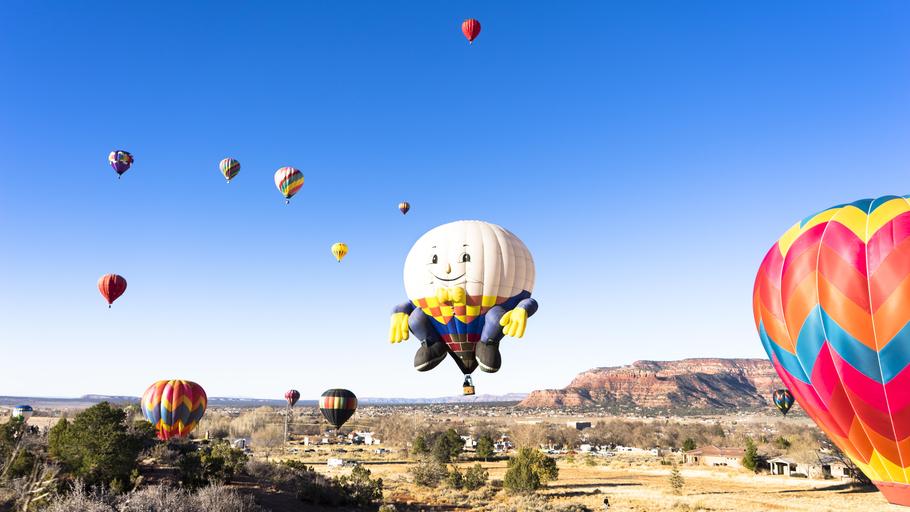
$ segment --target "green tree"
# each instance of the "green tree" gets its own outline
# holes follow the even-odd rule
[[[429,453],[429,448],[425,436],[422,434],[418,434],[414,440],[412,444],[412,452],[417,455],[425,455]]]
[[[477,440],[476,451],[476,456],[486,461],[494,455],[494,442],[492,438],[488,435],[483,435]]]
[[[447,472],[445,466],[434,460],[422,460],[410,467],[408,471],[411,475],[414,483],[421,486],[434,488],[438,486],[441,481],[447,477]]]
[[[19,471],[13,468],[21,464],[24,453],[21,448],[24,437],[26,433],[25,424],[21,418],[12,418],[0,426],[0,477],[18,476]]]
[[[458,456],[462,453],[464,445],[464,441],[455,430],[451,428],[441,435],[437,436],[434,442],[432,452],[434,459],[441,463],[447,463],[458,458]]]
[[[103,484],[110,485],[113,480],[118,479],[122,482],[128,481],[132,470],[136,466],[139,453],[148,440],[148,430],[132,430],[126,423],[126,413],[106,402],[102,402],[81,412],[69,423],[65,418],[56,424],[49,433],[48,448],[50,457],[58,461],[72,474],[81,478],[89,485]]]
[[[674,464],[670,474],[669,481],[673,493],[677,495],[681,494],[683,488],[685,484],[684,478],[682,476],[678,467]]]
[[[539,450],[528,448],[521,448],[517,454],[510,458],[503,483],[505,488],[513,492],[526,493],[535,491],[548,481],[558,479],[558,468],[555,460],[542,454]]]
[[[690,437],[685,439],[682,445],[683,452],[684,451],[688,451],[695,450],[697,447],[695,440]]]
[[[758,468],[758,459],[757,446],[751,438],[747,438],[746,441],[745,454],[741,462],[744,467],[754,472],[756,472]]]
[[[227,441],[218,441],[211,444],[202,446],[197,449],[192,445],[182,447],[187,451],[177,460],[182,482],[189,487],[196,487],[213,483],[229,483],[243,468],[248,458],[241,450],[231,447]]]
[[[348,503],[362,507],[372,505],[383,498],[383,480],[380,478],[376,479],[372,479],[370,470],[359,465],[354,468],[349,476],[342,476],[337,479],[337,483],[347,497]]]

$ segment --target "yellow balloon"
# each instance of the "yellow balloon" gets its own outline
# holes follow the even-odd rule
[[[348,247],[345,243],[339,242],[332,245],[331,250],[332,254],[334,255],[338,262],[341,262],[342,260],[348,252]]]

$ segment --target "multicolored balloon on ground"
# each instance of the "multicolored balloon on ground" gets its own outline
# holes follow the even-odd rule
[[[785,417],[791,408],[794,402],[794,396],[786,389],[779,389],[774,391],[772,398],[774,404],[781,412]]]
[[[348,247],[346,243],[339,242],[332,245],[331,250],[333,255],[339,263],[341,262],[348,252]]]
[[[134,161],[133,157],[129,152],[122,150],[114,150],[109,155],[109,163],[118,175],[118,178],[129,169]]]
[[[410,209],[410,204],[407,202],[400,202],[398,207],[402,214],[406,215]]]
[[[301,171],[292,167],[282,167],[276,171],[274,178],[275,184],[279,191],[286,199],[286,204],[289,204],[289,200],[300,190],[304,182],[304,177]]]
[[[756,278],[753,295],[754,318],[761,341],[778,374],[806,412],[844,453],[873,481],[889,502],[910,506],[910,323],[910,201],[907,197],[887,196],[839,205],[809,216],[789,228],[764,257]]]
[[[219,168],[228,183],[235,177],[239,174],[240,170],[240,163],[236,159],[230,158],[226,158],[221,160],[219,164]]]
[[[185,437],[195,429],[203,415],[207,406],[207,396],[203,388],[194,382],[183,380],[160,380],[150,386],[143,395],[141,401],[141,408],[146,419],[154,425],[159,439],[165,440],[175,437]]]
[[[473,43],[473,42],[479,34],[481,30],[481,26],[479,21],[473,18],[465,20],[462,24],[462,31],[465,37],[468,39],[469,43]]]
[[[320,410],[327,421],[337,429],[341,427],[354,413],[357,407],[357,398],[351,391],[344,389],[336,388],[325,391],[322,395],[319,404]]]
[[[286,392],[284,396],[287,402],[289,407],[293,407],[298,401],[300,397],[300,392],[294,389],[291,389]]]
[[[26,422],[33,416],[34,412],[33,408],[29,405],[18,405],[13,408],[11,415],[12,418],[17,418],[22,419],[23,422]]]
[[[122,276],[115,274],[105,274],[98,280],[98,289],[109,305],[109,309],[113,302],[119,298],[125,291],[127,287],[127,282]]]
[[[480,221],[458,221],[439,226],[422,235],[410,250],[404,265],[404,284],[409,301],[394,308],[389,337],[392,344],[408,339],[410,330],[422,342],[415,359],[415,369],[426,371],[438,365],[448,352],[465,375],[472,373],[479,365],[483,371],[491,373],[498,371],[500,364],[499,343],[505,335],[523,337],[528,318],[538,310],[537,301],[531,298],[535,276],[534,263],[528,247],[512,233],[497,225]]]

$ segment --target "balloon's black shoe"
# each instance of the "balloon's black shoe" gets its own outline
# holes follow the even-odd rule
[[[501,368],[501,357],[499,349],[499,341],[493,342],[478,342],[475,348],[475,356],[481,370],[488,373],[495,373]]]
[[[444,360],[447,354],[446,345],[441,342],[436,342],[431,344],[422,344],[415,355],[414,360],[415,369],[422,372],[431,370]]]

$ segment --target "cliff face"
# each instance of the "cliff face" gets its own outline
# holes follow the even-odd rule
[[[676,361],[638,361],[628,366],[597,368],[580,373],[565,389],[533,391],[518,407],[541,408],[605,406],[627,409],[643,408],[650,409],[679,409],[729,411],[768,407],[772,390],[784,387],[769,361],[762,359],[687,359]]]

